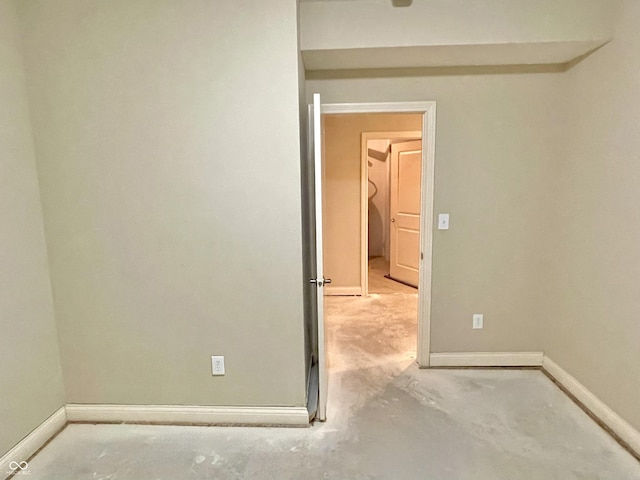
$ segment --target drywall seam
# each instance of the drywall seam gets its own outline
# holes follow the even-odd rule
[[[88,404],[67,404],[66,409],[68,422],[127,423],[189,424],[214,425],[244,425],[305,426],[309,425],[309,414],[306,407],[251,407],[229,406],[195,406],[179,405],[173,406],[151,405],[110,405]]]
[[[3,456],[0,460],[0,478],[7,478],[12,475],[15,470],[18,473],[28,474],[28,464],[27,460],[60,431],[64,428],[67,423],[66,411],[64,405],[55,412]]]
[[[548,357],[545,355],[543,359],[542,366],[543,371],[556,381],[563,387],[589,412],[594,416],[616,435],[626,446],[638,455],[640,455],[640,433],[607,405],[583,385],[574,377]]]
[[[543,360],[543,352],[463,352],[461,353],[432,353],[429,357],[431,367],[541,367]]]

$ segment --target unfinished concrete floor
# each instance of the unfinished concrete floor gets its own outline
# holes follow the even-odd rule
[[[369,277],[368,288],[369,293],[385,294],[404,293],[414,294],[417,293],[417,289],[389,279],[385,276],[389,274],[389,262],[383,257],[372,257],[369,259],[368,266]],[[414,314],[414,312],[409,313]]]
[[[415,364],[417,295],[413,293],[374,294],[368,297],[327,297],[330,367],[329,420],[306,428],[291,429],[275,428],[195,427],[127,425],[70,425],[29,463],[30,478],[54,480],[95,479],[111,480],[204,479],[321,479],[534,480],[640,480],[640,464],[586,415],[538,370],[419,370]]]

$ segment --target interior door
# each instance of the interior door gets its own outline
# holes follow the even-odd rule
[[[326,420],[327,399],[328,391],[328,376],[326,358],[326,346],[324,312],[324,286],[332,281],[324,278],[323,260],[322,195],[322,135],[320,94],[313,94],[313,104],[310,109],[309,128],[310,161],[314,179],[313,183],[314,191],[312,200],[314,204],[313,212],[315,217],[315,249],[315,257],[313,263],[311,283],[315,284],[316,294],[315,316],[316,326],[314,340],[317,345],[313,345],[318,369],[318,402],[316,418],[322,421]]]
[[[391,145],[390,205],[390,277],[401,282],[417,287],[419,280],[420,230],[421,184],[422,160],[422,141],[413,141]]]

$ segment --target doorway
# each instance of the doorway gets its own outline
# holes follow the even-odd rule
[[[417,344],[416,361],[420,367],[428,367],[430,350],[430,312],[432,251],[435,156],[436,110],[436,103],[432,101],[424,102],[322,104],[323,119],[330,115],[365,114],[417,114],[421,117],[420,128],[422,141],[421,190],[420,198],[421,210],[419,239],[420,251],[420,260],[418,298]],[[350,287],[339,293],[345,295],[362,295],[363,289]],[[335,294],[335,289],[345,288],[335,282],[325,288],[325,295]],[[333,266],[325,262],[325,272],[328,277],[335,278]],[[327,211],[327,196],[332,193],[323,187],[323,209]],[[329,251],[336,249],[329,238],[324,247]],[[356,250],[360,252],[360,235],[356,233]],[[350,212],[344,222],[354,224]],[[323,137],[324,156],[329,146]],[[362,229],[362,223],[357,215],[355,224]],[[369,128],[364,131],[382,130]],[[405,128],[404,131],[411,131],[413,128]],[[325,224],[324,231],[331,226]],[[323,133],[327,134],[326,130],[323,124]],[[343,203],[338,203],[340,208]]]
[[[363,211],[361,219],[364,223],[361,249],[368,266],[364,294],[374,293],[383,294],[396,292],[401,293],[417,293],[419,281],[419,263],[420,247],[419,243],[421,206],[420,197],[421,187],[422,131],[412,131],[363,132],[361,154],[362,196],[361,200]]]
[[[419,238],[422,144],[422,115],[418,113],[392,113],[334,114],[324,113],[322,119],[323,141],[323,219],[324,273],[333,281],[325,289],[325,318],[329,372],[349,372],[355,367],[368,371],[378,368],[377,362],[383,359],[386,364],[398,365],[416,360],[418,301],[418,280],[420,251]],[[405,215],[406,203],[411,203],[411,213]],[[367,376],[361,375],[365,385]]]
[[[409,362],[424,367],[429,365],[429,309],[431,290],[431,246],[433,214],[433,181],[435,146],[435,121],[436,117],[435,102],[419,102],[384,104],[320,104],[319,95],[314,94],[314,111],[322,110],[322,121],[319,114],[314,123],[313,148],[315,152],[316,188],[315,212],[326,212],[331,201],[335,202],[339,213],[337,217],[343,225],[355,226],[357,233],[351,236],[352,244],[355,236],[356,258],[361,257],[364,251],[360,247],[362,237],[360,233],[364,222],[360,221],[362,206],[359,200],[362,190],[356,189],[356,215],[349,211],[349,202],[338,200],[325,190],[324,158],[332,143],[326,143],[326,119],[330,115],[346,116],[352,114],[417,114],[420,120],[418,126],[422,139],[422,161],[419,169],[422,187],[419,196],[421,214],[419,224],[419,270],[417,302],[413,301],[417,314],[417,324],[411,337],[416,353]],[[330,368],[329,383],[340,382],[339,377],[346,372],[361,372],[368,378],[370,372],[383,372],[388,369],[380,363],[380,352],[363,351],[361,355],[343,357],[319,355],[317,362],[322,368]],[[355,309],[351,314],[353,322],[344,322],[346,328],[336,337],[340,342],[347,338],[347,346],[341,353],[350,352],[348,339],[359,335],[362,342],[377,342],[383,347],[389,343],[385,333],[387,325],[383,323],[371,324],[371,320],[376,318],[365,305],[364,310]],[[368,257],[365,261],[359,263],[358,271],[350,278],[351,286],[340,285],[338,281],[329,284],[328,280],[318,292],[318,303],[324,305],[330,294],[337,302],[348,301],[346,295],[351,295],[362,302],[371,302],[377,294],[367,295],[366,285],[362,289],[362,277],[367,278]],[[326,339],[317,343],[327,342],[330,346],[336,338],[324,324],[324,316],[317,315],[317,333]],[[320,245],[320,250],[335,251],[345,254],[347,249],[335,249],[331,241],[322,235],[315,245]],[[324,214],[316,215],[315,231],[327,231],[332,226],[323,224],[326,220]],[[317,268],[323,268],[328,278],[336,277],[333,267],[322,261]],[[374,329],[368,331],[376,335],[368,335],[362,331],[362,320],[367,320]],[[326,406],[327,392],[332,389],[319,388],[319,396]],[[336,185],[341,188],[348,184],[343,175],[338,175]],[[356,179],[361,178],[360,165],[356,166]],[[326,410],[322,410],[320,418],[325,418]],[[367,358],[373,362],[371,366],[367,367]],[[377,129],[362,129],[361,132],[372,131]],[[329,305],[326,311],[330,313],[333,306]],[[338,269],[345,265],[338,261]],[[311,280],[321,284],[320,279]]]

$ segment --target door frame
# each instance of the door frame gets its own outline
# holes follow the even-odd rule
[[[423,114],[422,129],[422,161],[421,184],[423,189],[421,193],[421,208],[422,214],[420,229],[420,237],[421,255],[418,300],[417,353],[417,362],[420,367],[430,367],[430,340],[432,277],[432,254],[434,211],[434,193],[436,114],[436,101],[423,101],[417,102],[350,103],[322,104],[322,114],[371,113],[419,113]]]
[[[368,216],[368,192],[369,188],[368,181],[368,141],[380,139],[407,139],[407,141],[414,139],[422,140],[422,131],[373,131],[371,132],[362,132],[361,135],[361,281],[362,295],[368,295],[368,262],[369,258],[368,239],[368,229],[369,225]]]

